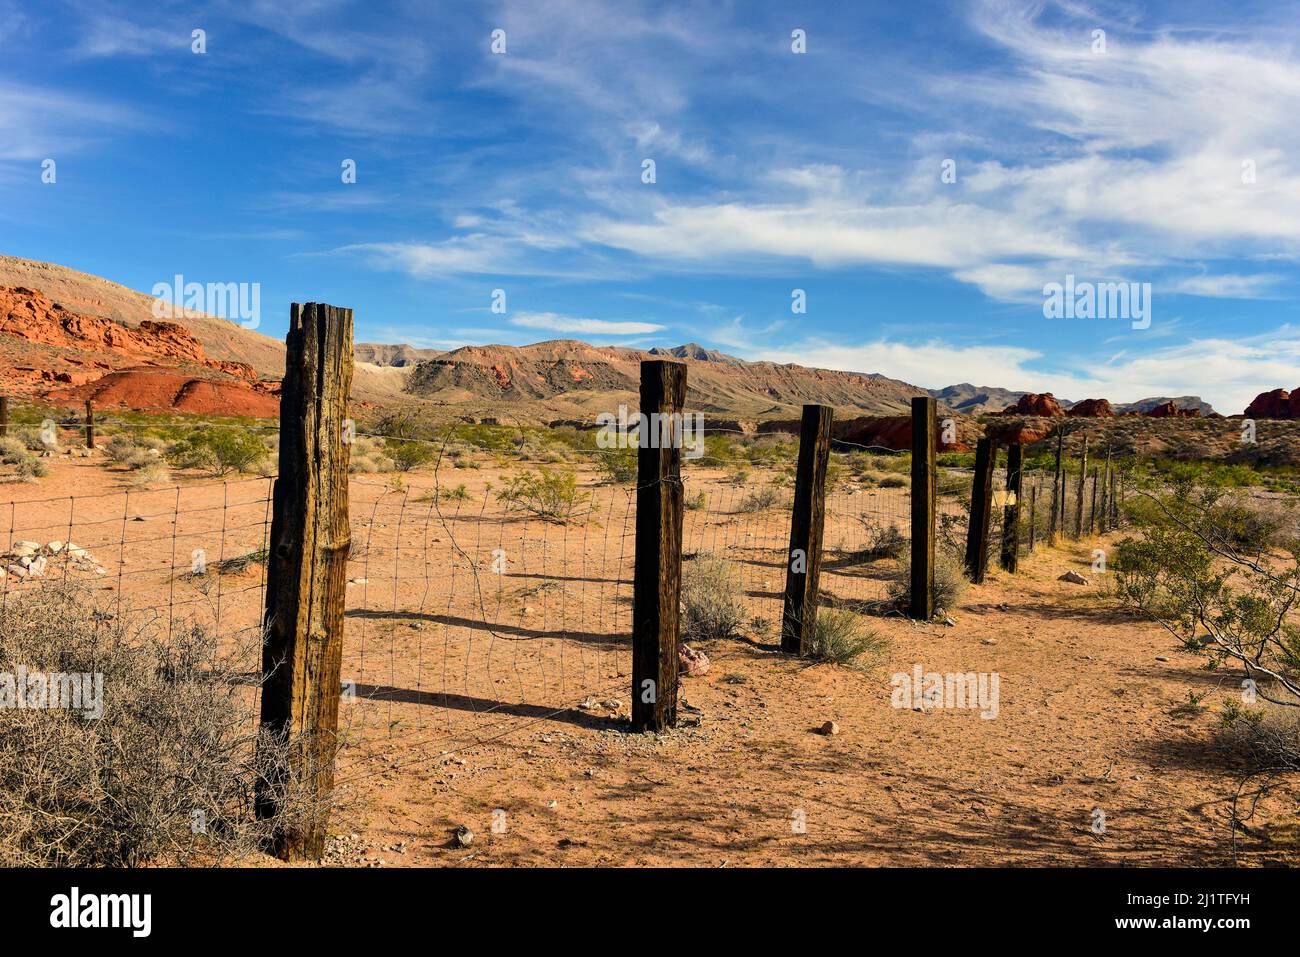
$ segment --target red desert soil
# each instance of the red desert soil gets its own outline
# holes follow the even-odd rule
[[[1219,710],[1240,694],[1236,678],[1207,671],[1156,626],[1116,610],[1089,566],[1097,540],[1040,550],[1022,561],[1022,572],[969,589],[948,626],[884,617],[870,621],[891,642],[883,660],[867,674],[791,660],[772,648],[781,587],[765,560],[745,561],[747,539],[779,554],[786,538],[782,510],[744,516],[719,499],[722,476],[695,472],[692,482],[715,497],[710,509],[687,512],[686,542],[742,560],[745,593],[770,622],[737,638],[702,643],[713,664],[705,675],[683,679],[680,728],[663,735],[627,734],[629,648],[626,641],[627,499],[623,489],[590,485],[597,508],[587,530],[497,517],[483,495],[499,469],[456,471],[469,496],[440,522],[422,495],[434,478],[411,472],[399,491],[381,477],[354,478],[344,674],[357,677],[360,698],[343,709],[348,741],[338,771],[346,806],[336,815],[327,863],[361,866],[632,865],[1216,865],[1296,863],[1296,787],[1289,782],[1263,801],[1235,847],[1228,817],[1239,773],[1212,745]],[[7,520],[16,538],[71,540],[90,548],[107,570],[95,586],[107,601],[147,602],[169,623],[169,601],[180,615],[219,608],[226,621],[258,621],[260,566],[217,577],[204,590],[165,571],[199,544],[227,558],[262,544],[268,482],[257,479],[129,491],[126,472],[106,467],[102,458],[55,458],[40,485],[5,485]],[[987,721],[975,710],[891,707],[891,675],[934,671],[999,673],[999,715]],[[897,489],[844,497],[827,536],[837,536],[874,502],[906,515]],[[503,540],[513,563],[510,575],[484,593],[475,582]],[[856,571],[824,571],[824,589],[844,595]],[[1068,568],[1094,580],[1086,587],[1056,580]],[[460,824],[476,835],[466,848],[451,839]],[[1190,692],[1205,693],[1201,710],[1184,708]],[[504,810],[504,834],[491,831],[495,810]],[[838,735],[817,733],[827,720],[839,725]],[[1105,817],[1104,833],[1093,833],[1098,808]],[[562,621],[568,638],[549,637]]]

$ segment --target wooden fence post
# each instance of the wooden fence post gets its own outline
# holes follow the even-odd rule
[[[307,820],[275,827],[272,850],[286,861],[320,859],[325,849],[328,798],[333,788],[339,702],[347,560],[351,542],[348,503],[348,470],[350,447],[343,439],[353,372],[353,310],[317,303],[293,304],[286,344],[286,366],[280,409],[279,472],[274,484],[266,584],[261,719],[263,733],[289,747],[289,764],[282,779],[260,785],[257,810],[262,819],[275,816],[280,784],[313,803]]]
[[[686,395],[687,366],[683,363],[648,359],[641,363],[640,410],[643,415],[639,447],[633,608],[632,731],[661,731],[676,726],[683,497],[680,475],[681,447],[673,438],[682,433],[672,425],[679,422]]]
[[[1036,527],[1037,499],[1039,483],[1036,479],[1031,486],[1030,499],[1030,520],[1029,525],[1028,548],[1029,552],[1033,554],[1036,544]]]
[[[93,450],[95,446],[95,425],[93,405],[92,400],[85,400],[85,431],[86,447]]]
[[[9,418],[9,401],[7,396],[0,396],[0,437],[6,437],[8,434]]]
[[[1064,431],[1062,427],[1058,427],[1058,441],[1056,450],[1053,492],[1051,505],[1052,509],[1049,522],[1049,540],[1053,545],[1056,541],[1060,530],[1059,519],[1063,511],[1064,486],[1063,463],[1063,453]]]
[[[1017,442],[1008,446],[1007,478],[1006,482],[1007,494],[1007,502],[1004,509],[1003,530],[1001,549],[1001,567],[1014,574],[1017,570],[1018,566],[1020,503],[1022,491],[1022,478],[1023,446]]]
[[[928,396],[916,396],[912,400],[911,524],[910,613],[913,618],[928,621],[934,616],[933,590],[934,576],[936,473],[937,469],[936,446],[935,398]]]
[[[1083,531],[1083,515],[1088,464],[1088,437],[1085,433],[1083,437],[1078,484],[1076,488],[1076,509],[1074,538],[1078,539],[1082,537]]]
[[[805,638],[815,623],[819,590],[819,574],[824,522],[826,476],[829,456],[833,410],[830,406],[808,404],[803,407],[794,501],[791,523],[782,624],[782,652],[800,655],[804,649]]]
[[[1092,476],[1092,486],[1088,525],[1088,531],[1089,535],[1093,535],[1096,530],[1098,497],[1099,469],[1094,465]]]
[[[1099,531],[1106,534],[1110,529],[1109,500],[1109,492],[1111,477],[1111,448],[1108,444],[1101,482],[1100,513]]]
[[[985,581],[988,553],[988,542],[992,508],[992,485],[997,453],[996,446],[991,438],[980,438],[977,444],[975,467],[972,484],[965,564],[972,582],[978,584]]]

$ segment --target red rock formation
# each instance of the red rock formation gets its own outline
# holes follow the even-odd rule
[[[73,388],[51,392],[46,396],[52,402],[66,402],[78,408],[87,398],[104,408],[117,406],[138,410],[173,410],[204,415],[271,417],[279,414],[279,383],[246,384],[241,382],[200,379],[176,371],[145,367],[112,372],[94,381]]]
[[[1022,423],[990,424],[986,429],[986,435],[996,443],[1004,445],[1016,444],[1027,445],[1040,441],[1051,434],[1051,428],[1041,425],[1034,425]]]
[[[832,437],[841,442],[868,447],[875,447],[897,451],[911,450],[912,429],[910,416],[866,416],[834,421],[832,427]],[[956,441],[948,445],[944,442],[943,430],[940,426],[936,445],[937,451],[970,451],[976,439],[975,427],[966,420],[957,419]],[[801,421],[792,420],[769,420],[758,423],[757,430],[758,434],[783,433],[798,435],[801,428]]]
[[[1259,394],[1245,410],[1245,417],[1264,419],[1287,419],[1297,417],[1297,411],[1300,411],[1300,401],[1296,401],[1300,394],[1300,389],[1293,393],[1281,388]]]
[[[1114,417],[1115,413],[1109,401],[1103,398],[1101,399],[1086,399],[1076,404],[1068,410],[1067,415],[1071,417]]]
[[[1175,418],[1182,417],[1189,418],[1200,417],[1200,411],[1196,409],[1181,409],[1171,400],[1149,409],[1145,416],[1155,418]]]
[[[1052,393],[1037,394],[1027,393],[1014,405],[1009,407],[999,414],[1006,415],[1017,415],[1043,417],[1063,417],[1066,413],[1060,404],[1054,397]]]

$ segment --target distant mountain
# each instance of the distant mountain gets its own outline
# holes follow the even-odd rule
[[[364,362],[383,367],[400,368],[414,367],[420,362],[443,354],[443,350],[418,348],[405,344],[355,343],[353,348],[355,361]]]
[[[1012,391],[998,387],[974,386],[968,382],[937,389],[929,390],[929,394],[942,404],[954,411],[972,415],[998,413],[1015,404],[1027,393]],[[1062,402],[1063,407],[1070,403]]]
[[[1135,411],[1144,414],[1156,407],[1171,401],[1179,410],[1196,410],[1203,416],[1213,415],[1215,411],[1210,404],[1205,402],[1198,396],[1182,396],[1180,397],[1154,397],[1144,398],[1132,403],[1117,403],[1113,406],[1117,414],[1122,414]]]
[[[636,408],[640,361],[670,356],[688,365],[688,407],[716,416],[739,420],[797,417],[804,403],[829,404],[843,416],[907,414],[911,398],[927,392],[907,383],[877,375],[807,368],[798,365],[746,361],[693,344],[645,351],[618,347],[601,347],[574,340],[553,340],[520,347],[497,345],[464,347],[421,362],[409,373],[407,392],[444,404],[476,405],[486,410],[503,410],[519,418],[535,418],[541,413],[577,419],[612,409],[620,403]]]

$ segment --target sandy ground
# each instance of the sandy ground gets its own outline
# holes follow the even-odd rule
[[[882,660],[866,673],[790,660],[774,649],[786,531],[783,507],[752,514],[737,511],[745,492],[710,472],[693,474],[706,506],[687,513],[686,553],[721,553],[736,562],[753,619],[742,637],[703,644],[713,663],[707,675],[684,679],[681,728],[662,735],[629,735],[631,501],[623,488],[591,487],[584,518],[565,527],[503,512],[486,489],[504,470],[490,465],[442,474],[444,487],[466,483],[466,498],[434,504],[423,495],[433,476],[415,474],[398,490],[378,475],[353,482],[353,534],[344,671],[347,748],[338,767],[343,799],[327,863],[364,866],[445,865],[1201,865],[1295,863],[1297,792],[1284,787],[1262,801],[1235,849],[1227,814],[1239,777],[1209,742],[1220,704],[1239,693],[1234,680],[1206,671],[1157,627],[1116,611],[1090,567],[1094,540],[1034,553],[1016,576],[1000,574],[968,590],[949,627],[874,616],[871,624],[890,641]],[[51,459],[53,473],[38,484],[0,486],[0,517],[12,539],[70,540],[90,548],[104,574],[84,573],[101,600],[128,615],[148,608],[161,629],[193,616],[227,634],[256,626],[262,566],[191,578],[188,558],[197,547],[219,562],[262,546],[267,520],[265,479],[224,483],[182,477],[181,487],[127,492],[126,476],[96,459]],[[894,707],[891,677],[920,671],[998,674],[997,717],[972,708]],[[905,489],[834,493],[826,545],[837,552],[860,546],[868,524],[907,520]],[[822,584],[836,598],[880,598],[887,563],[829,568]],[[1071,567],[1094,579],[1085,587],[1055,580]],[[6,597],[44,586],[6,581]],[[475,833],[468,847],[451,839],[462,824]],[[1201,711],[1178,708],[1202,692]],[[818,733],[831,720],[840,733]]]

